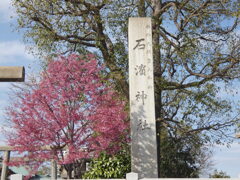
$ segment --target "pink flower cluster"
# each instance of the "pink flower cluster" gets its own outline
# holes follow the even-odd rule
[[[8,115],[12,123],[15,130],[9,136],[9,144],[15,147],[20,153],[27,151],[32,153],[26,155],[29,159],[41,162],[50,159],[54,159],[61,163],[72,163],[78,159],[96,156],[102,151],[113,153],[119,150],[121,143],[126,142],[128,135],[129,125],[127,119],[127,114],[124,109],[126,103],[120,99],[118,94],[106,83],[106,79],[101,78],[103,67],[99,66],[97,61],[93,55],[89,55],[83,59],[77,55],[70,55],[67,57],[59,57],[55,60],[51,61],[44,73],[43,71],[41,80],[31,90],[21,94],[15,103],[7,109]]]

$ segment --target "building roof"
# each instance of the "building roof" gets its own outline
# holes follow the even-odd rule
[[[8,166],[9,169],[11,173],[9,174],[22,174],[24,176],[29,175],[29,172],[26,167],[22,166],[17,167],[15,166]],[[2,168],[2,164],[0,161],[0,171]]]
[[[30,174],[26,167],[22,166],[18,167],[14,166],[10,166],[9,169],[11,170],[16,174],[23,174],[21,175],[26,176]]]

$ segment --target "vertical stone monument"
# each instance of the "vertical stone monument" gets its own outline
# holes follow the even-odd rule
[[[156,130],[155,111],[153,69],[152,37],[152,33],[151,18],[129,18],[129,28],[128,32],[129,38],[129,75],[130,97],[130,110],[131,132],[131,164],[132,172],[138,173],[139,178],[158,178],[157,155]]]

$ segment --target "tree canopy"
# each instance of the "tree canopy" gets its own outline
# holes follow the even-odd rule
[[[230,178],[230,176],[226,174],[226,173],[222,171],[214,170],[214,172],[208,176],[210,177],[208,178]]]
[[[239,0],[123,0],[119,1],[109,0],[41,0],[12,0],[18,15],[18,25],[25,30],[25,39],[32,47],[36,47],[36,53],[42,55],[56,54],[56,52],[69,53],[74,51],[83,53],[92,52],[96,54],[100,60],[106,64],[106,75],[111,78],[117,90],[124,96],[128,98],[128,55],[127,42],[128,38],[127,31],[129,17],[152,17],[154,74],[157,128],[159,139],[161,126],[166,128],[168,136],[181,140],[182,136],[198,134],[201,141],[206,143],[213,142],[221,143],[229,135],[228,128],[239,122],[237,112],[232,113],[234,106],[229,102],[217,96],[219,89],[218,83],[229,84],[239,78],[240,47],[239,26]]]
[[[29,1],[25,0],[15,0],[13,2],[17,10],[19,17],[18,21],[21,28],[25,28],[25,32],[26,40],[28,40],[36,46],[39,53],[49,53],[79,51],[92,51],[98,54],[106,64],[110,76],[117,82],[116,86],[128,97],[127,69],[128,65],[127,54],[128,54],[127,45],[127,23],[130,16],[152,17],[153,27],[153,42],[156,100],[158,109],[157,113],[158,118],[169,126],[174,125],[181,125],[180,121],[186,121],[185,125],[192,120],[196,120],[194,126],[190,123],[193,128],[197,130],[220,128],[224,123],[224,119],[211,121],[210,114],[223,113],[228,111],[226,103],[215,98],[217,90],[214,84],[217,81],[230,81],[239,77],[239,35],[235,33],[238,28],[239,8],[239,2],[234,0],[219,1],[213,0],[208,0],[204,1],[200,0],[192,1],[187,0],[175,1],[149,0],[117,1],[103,0],[99,1],[93,0],[86,1],[82,0],[66,0],[62,1],[54,0],[45,0],[41,1],[33,0]],[[183,127],[187,131],[192,130]]]
[[[17,87],[17,98],[7,110],[8,116],[14,130],[9,135],[9,144],[21,153],[26,151],[31,152],[24,157],[29,159],[29,163],[32,163],[31,167],[36,167],[41,163],[50,159],[56,160],[60,164],[65,165],[66,170],[71,173],[73,169],[69,164],[73,164],[82,159],[97,157],[103,151],[111,154],[118,151],[123,143],[126,143],[128,136],[128,130],[127,113],[124,111],[125,105],[124,101],[120,101],[118,94],[101,78],[101,72],[102,68],[97,62],[93,55],[89,55],[82,59],[79,55],[70,55],[66,57],[61,56],[50,62],[47,68],[43,73],[39,82],[30,83],[28,88]]]

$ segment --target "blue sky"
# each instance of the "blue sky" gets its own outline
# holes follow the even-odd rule
[[[14,24],[16,24],[15,20],[10,18],[11,16],[15,17],[14,11],[11,7],[10,4],[10,0],[0,0],[0,66],[25,66],[26,72],[26,74],[37,72],[39,68],[37,60],[30,54],[27,53],[25,46],[22,40],[22,34],[18,32],[14,31]],[[5,123],[4,113],[4,109],[8,103],[8,101],[11,97],[9,96],[10,92],[11,83],[0,83],[0,139],[0,145],[4,143],[2,129],[3,127],[6,128]]]
[[[13,10],[10,6],[10,0],[0,0],[0,66],[25,66],[26,70],[26,74],[37,72],[39,68],[37,59],[36,59],[30,54],[28,54],[24,44],[22,40],[22,34],[13,31],[14,24],[16,24],[14,19],[15,15]],[[232,144],[231,148],[224,147],[219,145],[214,147],[214,151],[212,161],[214,165],[212,169],[222,170],[228,174],[233,178],[240,177],[240,145],[237,140]],[[2,132],[2,128],[6,128],[6,124],[4,116],[4,109],[8,104],[10,97],[9,95],[11,83],[0,83],[0,141],[0,145],[5,144],[4,137]],[[218,95],[222,97],[229,96],[229,92],[223,91]],[[234,93],[239,91],[240,87],[234,87]],[[240,94],[234,97],[240,100]],[[13,15],[13,19],[9,18]]]

